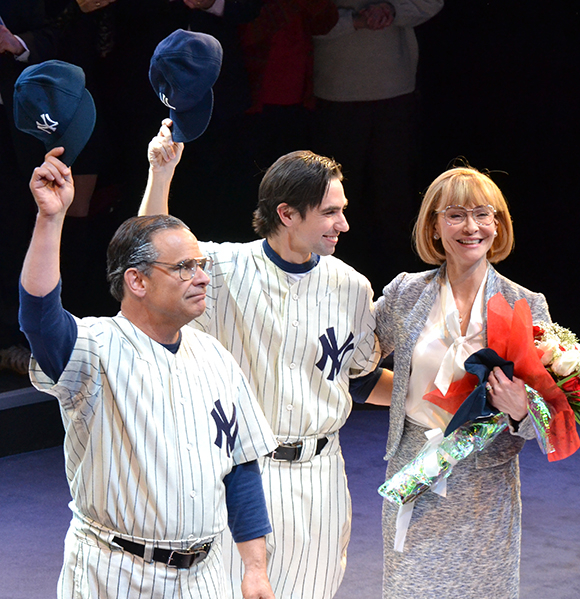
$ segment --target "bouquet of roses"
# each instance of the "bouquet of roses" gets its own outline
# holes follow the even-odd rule
[[[507,428],[507,419],[496,419],[497,410],[487,402],[485,386],[489,372],[495,366],[500,366],[508,376],[514,375],[523,380],[528,391],[528,412],[534,425],[540,446],[551,461],[563,459],[573,454],[580,446],[576,423],[580,421],[580,349],[577,338],[569,331],[555,324],[543,323],[533,326],[530,308],[525,300],[518,300],[512,309],[501,294],[497,294],[488,301],[488,347],[472,355],[465,363],[466,374],[460,381],[453,382],[444,396],[438,389],[423,397],[454,415],[438,445],[426,445],[418,456],[380,487],[379,493],[400,506],[412,501],[447,477],[456,463],[474,451],[480,451]],[[461,448],[466,443],[470,450],[462,455]]]
[[[563,391],[567,398],[577,423],[580,424],[580,344],[575,334],[555,323],[538,322],[533,328],[534,341],[540,355],[541,361],[558,386]]]
[[[488,347],[504,360],[513,363],[513,374],[524,381],[545,402],[550,412],[550,419],[539,433],[545,433],[547,446],[551,448],[547,455],[549,461],[561,460],[573,454],[580,446],[580,440],[576,426],[575,414],[570,393],[562,385],[574,385],[575,375],[562,377],[545,365],[541,358],[546,362],[557,361],[563,353],[567,358],[556,365],[558,372],[566,372],[559,367],[575,358],[577,345],[575,336],[565,329],[556,325],[545,324],[545,330],[554,331],[559,341],[557,350],[554,344],[543,346],[536,338],[542,328],[539,323],[534,329],[531,311],[525,299],[516,301],[513,308],[507,302],[499,292],[489,300],[487,307],[487,325]],[[445,397],[437,390],[425,395],[423,398],[434,403],[452,414],[456,414],[473,391],[474,387],[481,388],[485,381],[468,372],[462,379],[451,384]],[[548,351],[550,347],[554,351],[550,355]],[[538,418],[536,422],[541,423],[542,418]]]

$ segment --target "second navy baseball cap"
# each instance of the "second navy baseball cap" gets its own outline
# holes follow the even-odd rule
[[[168,107],[173,124],[172,131],[174,141],[181,142],[191,141],[202,135],[210,121],[213,108],[213,87],[220,73],[223,51],[220,42],[211,35],[179,29],[160,42],[156,48],[150,62],[149,78],[155,92],[163,103]]]

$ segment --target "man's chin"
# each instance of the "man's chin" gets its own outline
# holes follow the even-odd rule
[[[327,243],[323,243],[316,249],[318,250],[314,250],[315,253],[321,256],[328,256],[334,254],[334,253],[336,249],[336,243],[332,243],[326,242]]]
[[[196,302],[194,306],[192,306],[190,311],[191,319],[195,319],[202,315],[205,311],[206,307],[206,303],[205,298],[202,300],[200,300]]]

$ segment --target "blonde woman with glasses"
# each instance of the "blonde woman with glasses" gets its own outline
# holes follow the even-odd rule
[[[499,291],[513,308],[514,301],[525,297],[535,320],[551,320],[544,295],[532,292],[501,276],[492,265],[508,257],[514,244],[511,217],[502,193],[489,177],[472,168],[461,167],[448,170],[435,179],[426,192],[414,231],[415,245],[421,260],[438,268],[416,274],[402,273],[386,286],[377,304],[377,331],[384,356],[394,351],[394,380],[387,451],[387,479],[416,456],[426,440],[425,431],[436,428],[444,430],[453,415],[422,398],[438,388],[444,396],[451,383],[464,377],[463,363],[469,355],[487,346],[486,311],[487,301]],[[496,367],[489,377],[489,399],[495,408],[509,415],[510,425],[489,447],[457,464],[447,482],[446,497],[428,491],[416,501],[402,552],[394,550],[398,507],[386,501],[383,508],[384,566],[383,599],[414,597],[445,599],[493,597],[497,599],[516,599],[519,594],[519,569],[521,526],[521,506],[518,455],[526,439],[535,437],[527,412],[527,399],[523,382],[515,377],[511,381]]]

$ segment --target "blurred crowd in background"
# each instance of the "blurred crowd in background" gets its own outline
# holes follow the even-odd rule
[[[36,214],[27,185],[33,169],[43,161],[44,148],[38,140],[15,129],[12,113],[12,93],[17,76],[29,65],[56,58],[82,67],[97,109],[97,125],[90,141],[73,166],[77,195],[65,222],[62,253],[63,303],[74,315],[114,314],[119,307],[109,295],[105,278],[105,247],[120,222],[136,214],[147,176],[146,146],[168,113],[148,81],[149,62],[157,43],[178,28],[211,34],[222,43],[224,55],[211,124],[202,137],[187,145],[173,184],[171,208],[203,240],[253,240],[251,220],[263,171],[282,154],[302,148],[333,157],[343,165],[350,231],[341,237],[336,254],[369,278],[376,294],[400,271],[424,269],[411,247],[411,231],[423,190],[435,176],[453,164],[467,163],[489,172],[508,198],[515,223],[516,251],[501,269],[527,287],[546,293],[556,321],[579,332],[580,323],[571,299],[579,288],[576,277],[558,256],[577,256],[578,242],[573,218],[580,216],[574,176],[578,155],[575,85],[578,73],[579,2],[541,3],[441,0],[162,0],[0,0],[0,371],[25,374],[29,352],[17,323],[19,273]]]

